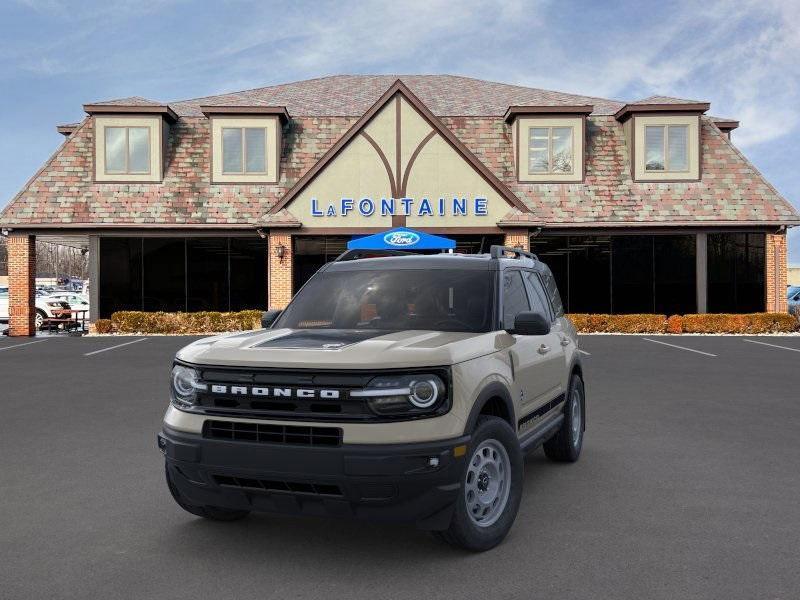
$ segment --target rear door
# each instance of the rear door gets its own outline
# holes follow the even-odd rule
[[[558,337],[552,333],[542,336],[514,335],[515,343],[511,348],[510,355],[514,371],[514,394],[519,407],[518,416],[523,417],[560,393],[561,370],[556,365],[558,358],[556,354],[559,344]],[[523,279],[523,272],[516,269],[508,269],[503,272],[503,328],[508,330],[513,328],[515,318],[518,313],[531,310],[542,311],[541,300],[530,297]],[[546,317],[550,313],[543,312]]]

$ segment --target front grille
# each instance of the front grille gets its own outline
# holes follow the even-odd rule
[[[340,446],[342,442],[342,432],[341,428],[323,427],[295,426],[255,423],[222,421],[210,420],[204,424],[204,436],[208,438],[251,442],[319,446]]]
[[[257,491],[276,492],[296,494],[307,494],[320,496],[339,497],[343,496],[341,489],[337,485],[329,484],[256,479],[221,475],[212,475],[215,482],[218,486],[238,488],[249,491]]]
[[[351,391],[364,389],[375,376],[395,374],[397,370],[376,371],[358,370],[321,370],[313,371],[306,369],[243,368],[215,366],[200,367],[200,378],[206,389],[197,391],[197,406],[191,410],[213,417],[254,418],[287,421],[342,422],[398,421],[397,417],[375,414],[364,397],[351,397]],[[450,373],[446,368],[436,367],[421,369],[403,369],[401,373],[408,374],[415,372],[436,373],[449,385]]]

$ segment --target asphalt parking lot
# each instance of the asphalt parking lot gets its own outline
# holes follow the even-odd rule
[[[236,523],[215,523],[192,517],[175,505],[166,488],[155,435],[167,402],[168,375],[174,351],[193,337],[0,338],[0,550],[0,598],[138,598],[465,598],[657,598],[794,599],[800,595],[800,573],[797,558],[800,530],[800,337],[589,336],[582,338],[587,385],[587,429],[582,459],[574,465],[550,464],[539,450],[527,458],[523,499],[517,522],[506,542],[486,555],[458,552],[423,533],[401,527],[332,520],[256,515]]]

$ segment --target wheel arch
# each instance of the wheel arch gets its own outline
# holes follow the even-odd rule
[[[490,415],[499,417],[506,421],[515,433],[517,429],[515,412],[511,394],[507,387],[502,383],[495,381],[485,386],[479,394],[475,401],[468,417],[465,429],[465,433],[469,433],[475,430],[478,419],[481,415]]]

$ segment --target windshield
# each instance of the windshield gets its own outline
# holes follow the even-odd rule
[[[492,278],[489,272],[481,270],[390,270],[386,271],[344,271],[317,274],[303,287],[274,325],[275,328],[315,328],[401,330],[416,329],[446,331],[485,332],[492,329]]]

